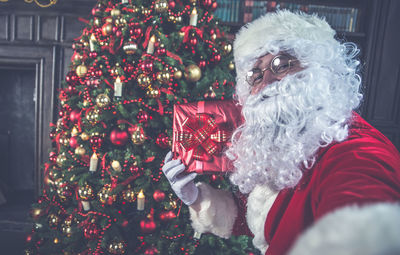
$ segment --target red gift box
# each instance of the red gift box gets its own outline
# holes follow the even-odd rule
[[[223,155],[224,150],[230,143],[230,139],[233,132],[242,122],[241,109],[236,101],[230,100],[224,101],[203,101],[184,104],[174,105],[173,134],[173,141],[172,150],[176,158],[180,158],[187,167],[186,172],[196,172],[200,174],[226,172],[232,169],[231,161],[227,157]]]

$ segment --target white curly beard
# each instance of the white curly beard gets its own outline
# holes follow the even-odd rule
[[[318,67],[310,67],[294,75],[289,75],[280,81],[270,84],[257,94],[248,96],[243,105],[243,115],[246,122],[235,131],[232,140],[232,145],[226,152],[227,156],[234,161],[234,169],[230,177],[231,182],[239,187],[241,193],[250,193],[257,184],[270,185],[273,189],[280,190],[295,186],[302,176],[302,171],[312,166],[315,160],[314,156],[319,148],[327,145],[334,141],[342,141],[347,137],[348,131],[347,123],[351,116],[353,109],[358,106],[361,96],[358,92],[358,87],[351,84],[354,80],[336,75],[329,69]]]

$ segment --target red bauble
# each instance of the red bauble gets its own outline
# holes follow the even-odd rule
[[[94,51],[93,51],[89,53],[89,57],[92,58],[96,58],[98,55],[98,53]]]
[[[153,194],[153,197],[156,202],[160,202],[164,200],[165,198],[165,193],[159,190],[155,190]]]
[[[160,147],[164,149],[169,147],[169,137],[164,133],[160,133],[157,138],[156,140],[156,144]]]
[[[135,69],[133,65],[131,64],[126,64],[124,68],[124,72],[128,73],[132,73],[134,70]]]
[[[168,211],[166,212],[161,212],[159,216],[160,220],[162,221],[166,221],[171,220],[175,218],[176,218],[176,214],[172,211]]]
[[[140,227],[142,231],[142,233],[149,234],[147,233],[152,233],[156,228],[156,222],[155,224],[154,220],[150,219],[145,219],[140,222]]]
[[[156,55],[161,56],[165,55],[166,53],[166,49],[163,47],[158,47],[156,50]]]
[[[76,72],[75,71],[72,71],[68,72],[68,73],[65,78],[66,82],[71,85],[75,85],[78,82],[79,78],[76,74]]]
[[[201,4],[206,8],[211,8],[213,3],[213,0],[201,0]]]
[[[75,110],[71,111],[70,116],[69,116],[72,123],[76,124],[81,118],[81,114],[79,110],[77,109],[73,109]]]
[[[194,47],[195,46],[197,45],[198,41],[196,37],[192,37],[194,38],[190,38],[189,43],[190,45]]]
[[[70,138],[69,141],[70,147],[74,149],[78,147],[79,146],[77,136],[74,136]]]
[[[55,163],[56,163],[57,157],[57,153],[56,153],[52,151],[51,153],[50,151],[49,158],[50,162]]]
[[[218,5],[218,3],[216,2],[214,2],[211,7],[211,10],[214,11],[217,9]]]
[[[130,24],[130,27],[129,32],[131,36],[133,39],[137,39],[141,38],[143,34],[143,30],[142,29],[138,23],[134,23]]]
[[[127,131],[120,130],[119,128],[116,128],[111,131],[110,136],[111,143],[118,146],[123,146],[127,143],[129,136],[129,135]]]
[[[170,1],[168,4],[169,9],[171,10],[175,8],[176,4],[174,1]]]
[[[139,173],[139,167],[135,165],[131,165],[129,169],[133,176],[134,175],[138,175]]]
[[[153,62],[150,60],[144,60],[146,61],[142,61],[139,66],[142,71],[144,72],[151,73],[153,70]]]
[[[215,54],[211,57],[210,61],[214,63],[218,63],[221,59],[221,55],[219,54]]]
[[[201,62],[200,60],[198,66],[202,69],[204,69],[206,66],[206,61],[205,60],[201,60]]]
[[[95,16],[101,16],[102,14],[103,13],[101,8],[99,7],[101,6],[97,6],[93,8],[92,11],[92,15]]]
[[[147,249],[146,250],[144,254],[147,255],[154,255],[159,253],[159,251],[155,248],[157,247],[151,247]]]
[[[98,239],[100,235],[101,231],[99,226],[98,226],[94,223],[88,223],[84,228],[84,234],[85,238],[92,240]]]
[[[146,111],[140,110],[137,115],[138,116],[136,116],[139,123],[145,123],[145,124],[147,123],[149,118],[149,114]]]
[[[104,141],[102,137],[98,136],[92,136],[90,139],[91,146],[97,148],[98,148],[102,147],[103,141]]]

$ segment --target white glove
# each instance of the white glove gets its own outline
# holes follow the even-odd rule
[[[186,175],[179,175],[184,171],[186,167],[181,161],[180,159],[172,160],[172,152],[170,151],[166,156],[164,162],[164,166],[161,168],[164,174],[170,183],[171,187],[179,198],[187,205],[191,205],[197,200],[199,191],[195,184],[193,180],[194,180],[198,173],[193,173]]]

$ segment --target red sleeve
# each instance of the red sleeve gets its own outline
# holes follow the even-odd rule
[[[400,201],[400,157],[398,152],[390,142],[374,138],[370,136],[346,141],[333,146],[323,155],[315,170],[319,172],[313,192],[312,199],[313,211],[315,218],[319,218],[325,214],[335,209],[346,205],[355,204],[362,204],[381,201]]]

